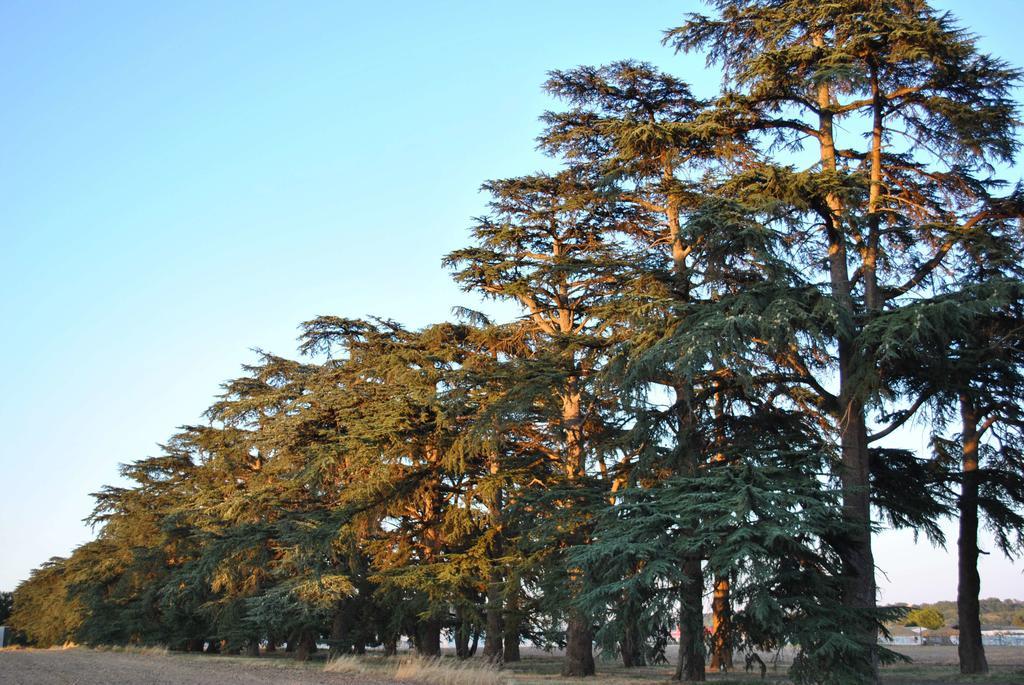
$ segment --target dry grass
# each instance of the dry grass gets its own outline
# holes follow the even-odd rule
[[[168,648],[161,646],[114,645],[99,645],[92,647],[86,647],[72,642],[68,642],[63,644],[42,648],[13,645],[0,649],[0,651],[61,651],[81,649],[102,652],[122,653],[149,656],[165,656],[169,654]]]
[[[371,663],[370,658],[362,658],[355,656],[339,656],[328,661],[324,667],[325,671],[329,672],[349,674],[359,674],[384,673],[388,670],[380,664]]]
[[[330,660],[323,669],[330,672],[360,675],[375,675],[400,682],[421,683],[425,685],[505,685],[512,681],[503,675],[497,666],[485,662],[469,660],[463,661],[452,661],[439,658],[384,658],[345,656]]]
[[[115,645],[98,645],[91,648],[95,651],[132,654],[150,656],[167,656],[169,652],[168,648],[164,646]]]
[[[474,662],[469,660],[453,663],[438,659],[407,659],[400,661],[394,676],[397,681],[425,683],[429,685],[505,685],[509,680],[502,676],[497,666],[486,662]]]

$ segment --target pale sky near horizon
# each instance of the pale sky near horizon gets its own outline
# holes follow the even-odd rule
[[[695,1],[531,0],[513,3],[401,2],[60,2],[7,0],[0,8],[0,191],[0,318],[6,329],[0,340],[0,590],[10,590],[38,564],[92,538],[82,520],[92,509],[89,493],[117,480],[117,464],[150,455],[180,425],[198,422],[222,383],[255,358],[253,347],[293,357],[298,323],[320,314],[383,315],[416,327],[450,317],[451,306],[477,304],[455,287],[440,264],[441,255],[466,243],[470,218],[483,212],[482,181],[553,167],[533,147],[541,111],[555,106],[539,89],[547,70],[628,58],[651,61],[694,83],[697,92],[710,96],[718,82],[699,57],[677,56],[659,44],[661,32],[701,5]],[[897,533],[881,533],[875,547],[883,601],[921,602],[956,598],[955,532],[947,552]],[[1024,67],[1023,4],[997,0],[944,0],[933,4],[952,10],[981,37],[982,48]],[[1024,598],[1024,563],[1011,564],[995,553],[982,559],[982,595]]]

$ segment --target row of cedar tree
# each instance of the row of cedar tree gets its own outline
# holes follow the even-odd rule
[[[701,50],[725,74],[721,93],[702,100],[679,78],[634,61],[551,72],[544,87],[564,106],[544,115],[540,146],[562,164],[558,172],[488,182],[489,212],[473,226],[471,245],[446,256],[445,263],[466,291],[518,305],[521,315],[503,324],[464,310],[456,321],[412,331],[390,320],[323,317],[303,324],[301,362],[265,354],[208,409],[209,425],[185,427],[158,455],[122,467],[129,485],[97,493],[98,538],[36,570],[16,591],[15,623],[35,642],[160,643],[183,649],[210,642],[232,650],[289,644],[302,659],[324,640],[339,654],[379,646],[392,654],[403,635],[424,655],[438,654],[442,635],[452,635],[459,653],[517,660],[520,642],[565,646],[565,674],[592,675],[594,644],[632,666],[659,659],[679,628],[678,679],[692,681],[731,662],[731,651],[799,646],[791,676],[799,682],[871,682],[892,654],[876,645],[876,634],[895,611],[877,606],[871,536],[879,521],[942,540],[938,521],[959,519],[961,669],[986,671],[978,621],[977,529],[987,524],[1006,553],[1020,551],[1024,484],[1020,406],[1024,347],[1021,219],[1024,191],[995,177],[1017,152],[1016,69],[979,51],[971,34],[920,0],[715,0],[710,16],[690,15],[664,41],[679,51]],[[932,435],[928,454],[886,447],[890,434],[912,424]],[[714,630],[706,635],[702,614],[707,596],[713,601]]]

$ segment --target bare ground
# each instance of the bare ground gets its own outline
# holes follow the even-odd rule
[[[1024,648],[990,646],[985,649],[991,672],[984,676],[962,676],[959,672],[957,650],[956,646],[901,646],[893,649],[910,658],[912,662],[884,667],[882,671],[882,685],[1024,685]],[[511,674],[515,685],[578,685],[581,680],[560,678],[561,659],[556,655],[524,647],[522,662],[507,665],[505,673]],[[787,650],[779,655],[761,654],[768,667],[765,681],[760,679],[758,670],[747,672],[743,669],[744,659],[737,654],[736,669],[728,673],[708,673],[708,685],[788,685],[787,671],[792,662],[793,651]],[[667,684],[674,670],[671,664],[626,670],[621,667],[621,662],[598,659],[598,677],[593,681],[594,685],[640,685]],[[674,664],[677,652],[674,646],[667,650],[668,659]]]
[[[300,664],[285,658],[250,658],[222,656],[175,654],[138,654],[94,651],[86,649],[48,650],[8,650],[0,650],[0,684],[7,685],[206,685],[304,685],[318,683],[333,685],[394,685],[393,681],[367,674],[322,672],[323,661]],[[993,672],[983,677],[965,677],[958,674],[956,648],[949,645],[897,648],[913,659],[913,663],[888,667],[883,670],[883,685],[1024,685],[1024,648],[988,647],[985,651]],[[513,685],[555,685],[580,683],[580,679],[564,679],[558,676],[561,662],[557,656],[524,648],[524,661],[509,665],[503,673]],[[591,681],[595,685],[644,685],[667,682],[673,672],[670,666],[626,670],[614,662],[598,661],[598,678]],[[782,685],[786,683],[787,655],[770,669],[766,682],[740,670],[725,674],[709,674],[709,685]]]
[[[83,649],[27,650],[0,650],[0,682],[4,685],[208,685],[307,685],[314,684],[337,685],[390,685],[389,681],[377,680],[361,675],[322,672],[322,662],[305,666],[286,659],[252,659],[176,654],[161,655],[106,652]]]

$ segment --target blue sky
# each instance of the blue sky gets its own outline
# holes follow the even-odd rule
[[[441,254],[465,244],[470,218],[484,209],[478,187],[484,179],[529,173],[549,164],[534,149],[538,114],[554,105],[539,90],[547,70],[629,57],[660,63],[710,95],[718,81],[699,58],[676,56],[659,44],[660,32],[700,5],[694,0],[463,2],[39,2],[8,0],[0,8],[0,198],[0,318],[5,325],[0,341],[0,518],[0,589],[11,589],[31,568],[91,537],[81,520],[92,509],[89,493],[116,479],[116,464],[151,454],[177,425],[197,422],[221,383],[254,358],[252,347],[293,355],[297,324],[318,314],[385,315],[415,326],[446,318],[455,304],[476,304],[454,287],[440,265]],[[883,534],[877,544],[886,600],[921,601],[955,596],[955,569],[948,553],[911,545],[906,536]],[[1015,2],[942,2],[982,36],[984,48],[1024,66],[1024,51],[1016,34],[1024,12]],[[983,595],[1021,596],[1021,570],[993,556],[984,558]]]

